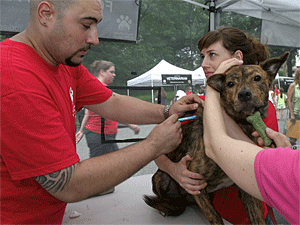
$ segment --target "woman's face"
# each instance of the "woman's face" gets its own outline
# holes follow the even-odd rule
[[[110,84],[113,83],[115,76],[116,76],[115,71],[115,67],[113,66],[111,66],[108,70],[104,71],[105,70],[100,70],[100,81],[106,84]]]
[[[202,49],[201,54],[201,56],[203,59],[202,65],[201,65],[205,73],[206,78],[207,78],[212,75],[223,61],[224,61],[232,58],[236,56],[231,54],[230,53],[227,49],[226,50],[223,46],[221,42],[222,41],[218,41],[206,48]]]

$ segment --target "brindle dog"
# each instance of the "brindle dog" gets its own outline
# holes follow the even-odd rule
[[[193,159],[188,166],[188,170],[204,175],[208,186],[199,195],[193,196],[189,194],[172,178],[166,173],[158,169],[159,170],[152,176],[153,191],[157,196],[144,196],[145,202],[150,206],[158,210],[164,215],[178,216],[184,212],[187,205],[195,204],[195,201],[204,213],[208,221],[212,224],[223,224],[222,219],[211,202],[208,193],[233,185],[233,183],[217,164],[212,160],[206,156],[204,147],[203,134],[203,108],[200,106],[196,113],[197,117],[194,121],[186,124],[182,126],[183,138],[182,143],[172,152],[167,155],[173,162],[178,162],[188,153]],[[245,120],[247,117],[254,114],[258,110],[264,119],[268,112],[268,91],[281,65],[285,62],[288,57],[289,53],[287,52],[280,57],[267,60],[259,65],[245,65],[232,67],[223,74],[216,75],[212,76],[208,79],[207,84],[220,92],[221,100],[221,104],[229,115],[237,122],[248,136],[257,143],[254,137],[251,135],[255,128]],[[261,201],[249,195],[241,189],[239,189],[239,195],[242,201],[251,224],[265,224],[262,208]]]

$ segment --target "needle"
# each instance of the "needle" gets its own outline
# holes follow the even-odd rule
[[[177,120],[181,122],[183,122],[181,121],[192,120],[196,118],[196,115],[187,117],[180,118]]]

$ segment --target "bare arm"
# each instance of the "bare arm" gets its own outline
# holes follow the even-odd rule
[[[294,120],[295,118],[294,112],[293,109],[293,105],[292,100],[294,93],[294,91],[295,83],[293,83],[289,86],[288,91],[288,96],[287,101],[289,110],[291,114],[291,119]]]
[[[116,121],[129,124],[156,124],[164,121],[163,111],[166,106],[158,104],[153,104],[139,99],[128,96],[116,94],[114,93],[111,98],[104,102],[105,103],[83,106],[86,108],[106,118]],[[174,104],[170,109],[170,115],[175,114],[182,116],[186,114],[186,112],[192,111],[197,109],[200,102],[200,98],[196,95],[192,95],[181,99]]]
[[[81,124],[80,129],[76,134],[76,144],[81,140],[84,134],[85,127],[89,118],[89,111],[86,109],[85,108],[85,113]]]
[[[206,98],[204,110],[204,139],[205,149],[207,156],[213,159],[236,184],[250,194],[262,200],[262,197],[259,191],[255,176],[254,167],[254,162],[256,154],[262,149],[254,144],[248,142],[248,138],[232,119],[226,118],[226,125],[224,118],[220,101],[220,94],[209,86],[206,87]],[[241,64],[241,62],[235,59],[230,59],[221,63],[219,67],[215,72],[215,74],[220,73],[224,73],[230,66]],[[237,139],[247,140],[247,142],[239,140]],[[229,136],[230,133],[233,136]]]
[[[255,176],[254,165],[255,158],[257,154],[262,148],[248,142],[238,140],[231,137],[227,134],[225,123],[221,108],[219,93],[207,86],[206,98],[204,112],[204,139],[206,154],[215,161],[236,184],[251,195],[261,200],[263,200],[258,187]],[[244,139],[243,135],[247,136],[241,130],[235,135],[241,135]]]
[[[156,126],[147,138],[140,142],[115,152],[85,160],[69,167],[53,173],[41,176],[35,178],[37,182],[41,184],[50,194],[64,202],[73,202],[85,199],[95,194],[106,190],[122,182],[131,176],[151,161],[163,154],[165,154],[171,151],[180,144],[182,136],[181,131],[181,125],[177,120],[179,116],[173,115],[161,124]]]

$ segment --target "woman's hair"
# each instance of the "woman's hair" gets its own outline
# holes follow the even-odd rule
[[[167,93],[163,87],[161,87],[161,96],[162,98],[166,98],[167,97]],[[158,95],[158,91],[157,89],[156,95]]]
[[[230,27],[223,27],[216,30],[207,33],[200,39],[198,43],[198,47],[200,51],[221,40],[222,45],[233,55],[239,49],[243,54],[243,58],[244,64],[258,64],[266,60],[269,56],[269,52],[266,45],[262,44],[256,39],[251,37],[247,34],[240,30],[236,28]]]
[[[300,68],[299,68],[295,71],[295,75],[294,78],[295,84],[298,84],[299,86],[299,90],[300,88],[300,81],[299,83],[300,77]]]
[[[280,90],[280,98],[284,97],[282,96],[284,91],[284,89],[282,88],[278,89]]]
[[[102,60],[95,60],[90,66],[90,70],[91,74],[92,74],[96,77],[100,76],[99,75],[99,73],[101,69],[105,71],[106,71],[111,67],[115,65],[111,62]]]

